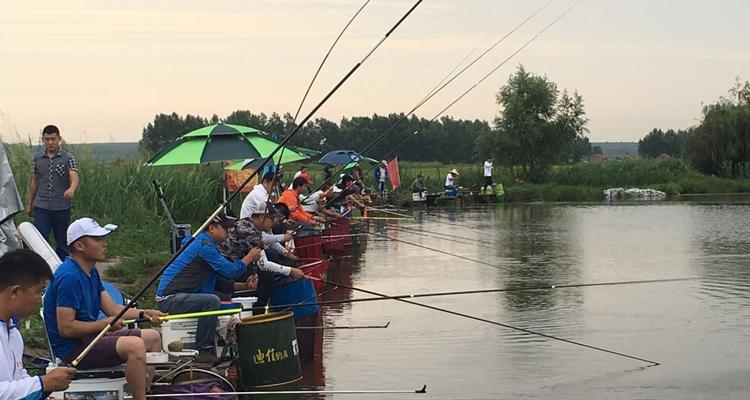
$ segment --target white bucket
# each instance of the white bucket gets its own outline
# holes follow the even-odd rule
[[[255,303],[258,300],[257,297],[240,297],[236,298],[232,298],[232,302],[241,304],[243,309],[248,309],[252,308]],[[250,317],[253,315],[251,311],[244,311],[240,313],[240,318]]]

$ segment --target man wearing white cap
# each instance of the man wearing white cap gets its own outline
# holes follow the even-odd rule
[[[106,259],[107,244],[105,237],[117,228],[114,224],[102,227],[92,218],[82,218],[73,222],[67,229],[67,243],[71,254],[56,270],[44,297],[44,314],[45,324],[54,354],[68,364],[72,362],[112,320],[124,307],[115,303],[104,288],[95,264]],[[151,329],[122,329],[122,319],[112,325],[109,332],[102,337],[79,363],[77,368],[84,369],[115,366],[125,363],[125,376],[134,399],[141,400],[145,399],[148,377],[145,361],[146,351],[161,351],[161,340],[159,332]],[[124,314],[124,318],[138,318],[160,323],[161,312],[154,310],[144,310],[130,309]],[[98,320],[100,311],[108,315],[108,319]]]

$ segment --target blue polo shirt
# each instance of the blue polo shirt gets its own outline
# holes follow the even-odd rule
[[[48,286],[44,299],[44,318],[46,328],[55,357],[63,359],[81,344],[82,340],[78,338],[68,338],[61,336],[58,329],[56,307],[63,307],[76,309],[75,320],[87,322],[97,321],[101,308],[101,294],[104,290],[97,268],[92,268],[90,276],[86,274],[82,267],[73,259],[68,257],[58,268]]]

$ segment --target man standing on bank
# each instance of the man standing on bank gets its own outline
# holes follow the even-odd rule
[[[484,163],[484,183],[482,187],[482,194],[486,193],[486,190],[492,188],[492,176],[493,162],[492,158],[488,158]]]
[[[70,219],[70,210],[72,206],[72,201],[79,184],[79,173],[76,161],[70,154],[60,148],[61,137],[59,129],[53,125],[48,125],[42,130],[43,152],[33,155],[32,170],[32,176],[29,188],[29,197],[27,207],[27,213],[33,217],[33,224],[47,241],[52,230],[57,243],[56,252],[62,261],[68,254],[66,234]]]

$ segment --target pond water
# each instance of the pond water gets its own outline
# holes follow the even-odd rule
[[[694,277],[689,281],[420,298],[414,301],[657,362],[658,366],[647,367],[649,363],[391,300],[324,306],[323,323],[334,325],[373,325],[391,323],[387,329],[326,330],[321,334],[317,359],[306,367],[305,384],[328,390],[365,389],[415,389],[427,384],[428,395],[397,395],[387,398],[474,399],[524,398],[691,399],[750,399],[750,203],[711,203],[697,201],[632,204],[531,204],[418,212],[417,220],[378,220],[369,222],[370,231],[396,240],[373,236],[351,257],[338,261],[328,279],[388,295],[464,290]],[[369,297],[373,295],[341,288],[324,294],[325,300]],[[461,257],[450,256],[427,247]]]

